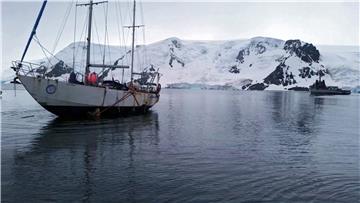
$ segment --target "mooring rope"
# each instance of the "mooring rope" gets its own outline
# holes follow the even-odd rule
[[[106,111],[112,107],[113,107],[119,103],[123,101],[132,95],[133,96],[135,101],[137,105],[137,106],[141,106],[140,105],[137,99],[135,94],[138,92],[132,87],[129,87],[129,89],[128,93],[123,96],[123,97],[118,100],[112,105],[106,108],[99,112],[98,111],[99,115],[99,116]]]

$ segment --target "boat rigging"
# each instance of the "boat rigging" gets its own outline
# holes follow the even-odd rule
[[[117,116],[129,113],[143,113],[147,111],[159,101],[161,87],[159,81],[160,75],[151,64],[149,70],[145,69],[139,73],[134,73],[135,32],[135,28],[142,27],[142,25],[136,25],[136,0],[133,1],[132,26],[125,26],[132,29],[131,55],[130,72],[130,81],[127,83],[120,83],[117,79],[107,80],[104,79],[108,72],[117,69],[128,69],[129,65],[118,65],[119,60],[125,58],[122,56],[112,64],[105,64],[105,51],[106,47],[104,45],[104,54],[102,64],[91,62],[93,12],[94,6],[108,3],[108,1],[101,1],[95,2],[91,0],[87,3],[77,3],[75,7],[84,6],[88,7],[87,24],[86,53],[85,73],[82,81],[78,81],[75,71],[76,44],[74,42],[73,63],[72,67],[65,64],[62,59],[48,51],[45,47],[41,45],[36,35],[36,31],[48,0],[45,0],[42,5],[20,61],[14,61],[12,67],[15,71],[17,76],[31,96],[42,106],[49,111],[59,116],[107,116],[105,115]],[[62,81],[49,75],[49,67],[43,64],[37,64],[23,61],[30,44],[33,39],[39,44],[51,66],[51,60],[47,57],[46,52],[59,61],[52,68],[59,67],[66,70],[71,70],[70,76],[68,80]],[[100,74],[91,71],[91,68],[102,68]],[[76,8],[75,11],[75,20],[74,41],[76,34]],[[124,71],[123,71],[121,81],[123,81]],[[107,35],[107,27],[104,34]],[[107,41],[105,35],[105,44]],[[107,20],[105,24],[107,26]],[[56,43],[54,49],[56,48]]]

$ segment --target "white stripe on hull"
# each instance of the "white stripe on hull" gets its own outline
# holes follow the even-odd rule
[[[123,107],[152,106],[158,102],[159,98],[155,93],[135,92],[136,101],[133,96],[128,96],[125,100],[115,104],[120,99],[124,96],[129,93],[129,91],[112,89],[101,87],[90,86],[70,83],[49,79],[18,75],[19,78],[25,88],[36,101],[42,105],[53,106],[68,106],[77,107],[75,106],[84,107],[108,107],[112,106],[119,107]]]

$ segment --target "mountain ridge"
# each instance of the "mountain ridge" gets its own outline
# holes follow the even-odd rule
[[[172,37],[146,45],[137,45],[135,56],[147,56],[144,58],[136,57],[135,66],[145,68],[145,63],[152,64],[159,69],[163,76],[161,81],[163,85],[185,84],[196,84],[218,86],[230,86],[236,89],[248,89],[251,85],[262,84],[268,89],[286,89],[297,86],[302,87],[307,87],[315,81],[318,74],[322,74],[328,84],[332,85],[356,87],[359,82],[359,52],[343,51],[322,51],[314,45],[297,39],[293,40],[284,40],[266,37],[255,37],[250,39],[240,40],[203,41],[185,40],[176,37]],[[76,53],[75,70],[80,71],[84,65],[84,55],[86,47],[84,42],[76,42],[69,45],[55,55],[67,64],[72,64],[72,57],[74,48]],[[130,52],[123,47],[111,46],[104,50],[108,55],[104,62],[112,64],[116,61],[122,64],[128,64]],[[103,59],[104,46],[100,44],[92,44],[92,62],[102,63]],[[120,70],[109,71],[108,79],[121,74]],[[53,75],[61,79],[66,79],[68,71],[60,75]],[[36,60],[41,63],[47,64],[46,60]],[[55,59],[51,58],[53,64],[57,63]]]

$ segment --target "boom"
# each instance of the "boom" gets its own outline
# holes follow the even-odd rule
[[[31,42],[34,35],[36,34],[36,30],[37,28],[41,18],[46,5],[47,4],[47,0],[44,0],[41,8],[39,12],[38,16],[34,25],[31,33],[27,43],[20,62],[22,62],[26,54]]]

